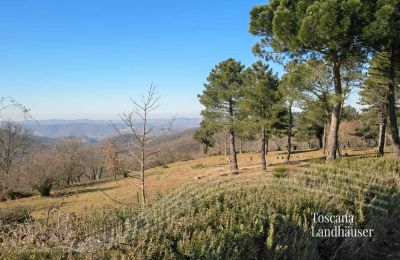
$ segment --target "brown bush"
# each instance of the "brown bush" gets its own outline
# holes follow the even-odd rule
[[[21,223],[31,218],[29,211],[25,208],[21,207],[15,207],[11,209],[2,209],[0,213],[0,222],[5,224],[14,223],[16,222]]]
[[[32,192],[16,190],[8,190],[6,194],[8,198],[8,200],[14,200],[23,198],[30,197],[34,195]]]

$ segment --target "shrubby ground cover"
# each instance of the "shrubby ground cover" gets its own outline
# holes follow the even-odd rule
[[[227,259],[351,259],[358,257],[364,259],[376,259],[383,256],[390,250],[395,239],[394,234],[400,211],[400,165],[398,160],[393,158],[370,158],[356,159],[346,158],[326,165],[315,163],[306,166],[297,173],[285,176],[275,176],[266,181],[222,182],[209,184],[196,188],[187,187],[179,189],[164,196],[154,202],[142,211],[130,206],[97,210],[85,218],[72,215],[63,218],[62,213],[58,221],[52,222],[26,220],[22,223],[2,223],[0,236],[1,250],[0,258],[53,259],[72,259],[125,257],[131,259],[186,259],[190,258]],[[370,238],[317,238],[311,236],[312,212],[330,215],[355,215],[355,228],[374,228],[374,235]]]

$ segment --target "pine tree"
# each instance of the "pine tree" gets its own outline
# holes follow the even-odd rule
[[[384,155],[385,140],[388,115],[389,105],[388,97],[389,93],[389,89],[388,85],[389,79],[389,70],[390,62],[388,53],[376,53],[374,57],[370,62],[368,73],[368,77],[365,79],[360,92],[360,104],[368,106],[363,110],[364,124],[379,124],[378,145],[378,154],[382,156]]]
[[[351,61],[356,57],[363,61],[366,48],[360,40],[366,17],[361,1],[344,1],[340,0],[326,1],[313,0],[307,1],[289,1],[271,0],[268,5],[255,6],[251,12],[250,33],[263,37],[253,49],[257,54],[269,58],[275,54],[289,58],[297,57],[305,59],[316,57],[324,61],[332,66],[332,77],[334,81],[333,102],[327,152],[327,160],[331,160],[336,158],[338,134],[342,104],[344,97],[343,89],[342,66]]]
[[[366,5],[362,8],[369,12],[367,16],[365,16],[372,20],[364,28],[364,35],[363,39],[370,48],[372,49],[373,53],[381,53],[377,55],[383,55],[387,56],[387,75],[388,79],[387,84],[387,92],[388,117],[390,122],[392,139],[394,148],[394,155],[400,157],[400,141],[396,110],[396,93],[398,78],[398,73],[400,66],[400,34],[399,30],[400,26],[400,0],[374,0],[370,1],[366,1]]]
[[[332,100],[334,96],[332,94],[334,90],[332,74],[331,68],[321,61],[314,59],[312,59],[304,63],[305,69],[304,68],[305,75],[308,79],[308,84],[306,84],[306,88],[302,89],[304,100],[302,107],[302,111],[307,110],[313,120],[316,125],[322,124],[323,128],[322,146],[324,155],[326,152],[328,128],[330,123],[330,121],[333,104]]]
[[[213,124],[212,128],[220,130],[227,128],[229,133],[230,149],[230,158],[231,170],[233,174],[238,174],[238,168],[235,141],[235,135],[236,133],[235,126],[237,122],[238,113],[237,109],[238,101],[242,98],[243,92],[243,76],[244,66],[238,61],[230,58],[215,66],[210,73],[207,79],[203,93],[199,97],[200,103],[206,108],[202,111],[203,125],[208,125]],[[197,135],[204,136],[204,133]]]
[[[322,149],[324,145],[324,139],[325,123],[328,118],[325,113],[323,103],[318,100],[313,100],[304,103],[302,107],[301,105],[302,110],[297,116],[295,127],[295,136],[297,140],[308,141],[310,149],[310,139],[315,138],[315,136],[318,140],[319,148]]]
[[[282,79],[280,83],[279,90],[285,102],[285,106],[288,112],[287,122],[288,126],[287,131],[287,153],[286,162],[289,162],[291,154],[291,143],[293,123],[293,112],[292,110],[295,103],[302,99],[302,94],[301,90],[306,88],[307,80],[303,64],[296,62],[289,62],[285,67],[286,73],[282,77]]]
[[[215,122],[214,124],[213,119],[206,115],[209,114],[205,111],[204,110],[202,120],[199,128],[195,133],[193,137],[195,140],[204,145],[203,151],[205,155],[206,154],[208,153],[209,148],[214,147],[215,143],[215,141],[214,134],[218,132],[218,126]]]
[[[268,140],[273,130],[277,117],[277,108],[279,104],[278,86],[279,82],[277,76],[273,74],[271,69],[269,69],[268,65],[263,64],[260,60],[252,65],[249,69],[246,70],[246,87],[244,91],[244,98],[241,103],[241,108],[246,112],[253,123],[260,129],[261,139],[261,145],[260,152],[263,172],[266,172],[266,156]]]

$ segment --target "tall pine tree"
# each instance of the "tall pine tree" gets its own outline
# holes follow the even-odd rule
[[[279,82],[277,76],[273,74],[271,69],[269,69],[268,65],[263,64],[260,60],[252,65],[249,69],[246,70],[246,85],[244,93],[244,98],[241,103],[241,107],[248,115],[256,126],[260,129],[261,143],[260,151],[262,168],[263,172],[266,172],[267,163],[266,162],[266,156],[268,140],[277,117],[277,106],[279,106],[279,96],[277,91]]]
[[[400,141],[397,116],[396,111],[396,92],[398,76],[398,72],[400,65],[400,0],[372,0],[370,1],[365,1],[365,5],[363,9],[369,11],[367,17],[371,19],[370,23],[364,29],[364,40],[371,48],[374,53],[387,53],[388,57],[388,67],[387,95],[388,117],[390,122],[392,139],[394,148],[394,156],[400,156]]]
[[[203,92],[199,97],[200,103],[206,108],[202,111],[203,123],[202,124],[206,126],[215,125],[211,128],[220,130],[227,128],[229,133],[230,149],[230,160],[231,170],[233,174],[238,174],[238,168],[235,141],[235,125],[237,124],[238,110],[238,101],[242,98],[243,92],[243,76],[244,66],[239,61],[229,58],[215,66],[210,73],[204,86],[205,88]],[[205,137],[204,133],[199,135]],[[206,141],[210,140],[208,136]]]
[[[332,110],[327,153],[327,160],[335,159],[336,155],[339,125],[343,99],[342,74],[342,65],[357,57],[363,58],[365,46],[359,41],[365,22],[365,13],[361,2],[344,0],[321,1],[317,0],[303,1],[289,1],[271,0],[268,5],[255,6],[251,12],[250,33],[263,37],[254,49],[258,54],[271,56],[270,48],[276,53],[285,54],[290,58],[294,56],[302,58],[316,57],[323,60],[331,65],[334,82],[334,97]]]
[[[365,79],[363,84],[359,93],[361,98],[360,100],[360,104],[368,106],[363,111],[364,123],[369,124],[379,124],[378,147],[378,154],[382,156],[384,155],[385,139],[388,117],[389,104],[388,97],[390,94],[389,88],[390,58],[390,54],[385,52],[381,53],[376,53],[372,60],[370,62],[368,73],[368,77]]]

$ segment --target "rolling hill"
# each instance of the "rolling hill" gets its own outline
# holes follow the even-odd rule
[[[24,126],[32,130],[34,135],[43,137],[54,138],[60,138],[73,136],[84,137],[91,141],[98,141],[102,139],[116,134],[115,130],[110,126],[111,121],[107,120],[59,120],[55,119],[53,120],[49,120],[27,121],[21,122]],[[178,132],[187,129],[197,127],[200,121],[200,118],[176,118],[172,131]],[[168,124],[169,119],[150,119],[148,123],[157,127],[161,127]],[[113,121],[121,130],[123,133],[125,128],[121,121]]]

